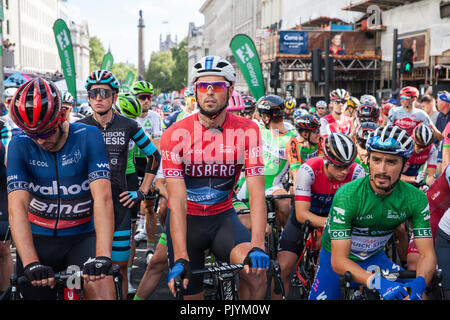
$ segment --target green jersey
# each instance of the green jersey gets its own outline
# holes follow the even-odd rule
[[[370,186],[370,175],[346,184],[339,188],[333,200],[330,213],[328,217],[322,239],[322,246],[326,251],[331,252],[331,240],[338,240],[351,239],[352,243],[350,255],[350,259],[357,261],[363,261],[375,255],[382,250],[396,228],[407,219],[411,219],[414,238],[432,238],[429,208],[427,197],[422,191],[407,183],[399,181],[392,192],[388,195],[380,195],[375,193]]]
[[[300,146],[300,143],[299,145],[299,151],[301,159],[301,162],[304,163],[311,158],[316,157],[319,155],[318,145],[313,145],[311,144],[310,148],[308,148],[304,146]]]
[[[367,174],[369,174],[369,168],[367,164],[360,160],[359,156],[357,156],[355,160],[355,162],[361,165],[364,169]]]
[[[135,155],[136,149],[139,149],[135,144],[134,147],[129,150],[128,155],[127,166],[126,171],[126,175],[137,172],[136,171],[135,166]]]
[[[298,141],[294,132],[290,130],[285,133],[280,135],[277,137],[273,137],[272,131],[264,128],[261,131],[263,143],[263,153],[265,181],[265,190],[274,186],[282,186],[282,180],[288,171],[298,169],[301,165],[300,155],[298,149]]]

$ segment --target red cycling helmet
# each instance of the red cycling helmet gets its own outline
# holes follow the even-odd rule
[[[12,119],[16,125],[26,133],[33,133],[46,132],[56,127],[60,122],[61,98],[59,90],[53,83],[42,78],[35,78],[25,83],[18,89],[11,102],[10,109]]]
[[[391,103],[385,103],[384,105],[383,103],[382,109],[382,113],[384,116],[388,116],[389,114],[389,112],[392,108],[397,107],[397,106]]]
[[[407,86],[407,87],[402,88],[400,92],[400,96],[407,96],[412,98],[413,97],[419,98],[419,92],[417,88],[411,86]]]

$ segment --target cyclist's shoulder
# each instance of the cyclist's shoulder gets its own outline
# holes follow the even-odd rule
[[[336,196],[349,196],[353,204],[360,201],[356,199],[367,198],[368,193],[372,191],[369,186],[370,176],[365,176],[348,182],[339,187],[336,192]]]
[[[324,167],[324,158],[321,156],[317,156],[307,160],[303,165],[303,166],[307,166],[314,170],[316,174],[317,173],[322,172]]]

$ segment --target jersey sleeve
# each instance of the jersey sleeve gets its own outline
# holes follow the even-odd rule
[[[261,133],[259,128],[256,124],[252,123],[248,129],[249,133],[245,136],[245,160],[244,164],[245,172],[246,177],[257,176],[264,176],[263,150],[262,143],[262,138]]]
[[[286,145],[286,152],[288,159],[288,161],[290,166],[290,170],[294,170],[299,168],[301,165],[301,159],[299,149],[299,145],[298,140],[294,137],[292,137],[288,142]]]
[[[183,138],[181,136],[175,137],[175,135],[172,135],[172,130],[169,130],[164,131],[161,138],[160,147],[162,162],[162,167],[163,173],[165,178],[184,178],[184,173],[182,161],[184,147],[180,147]],[[174,138],[174,140],[171,139]]]
[[[93,126],[88,126],[87,130],[89,138],[85,140],[87,144],[86,149],[88,157],[88,179],[89,183],[99,179],[110,179],[110,169],[106,149],[104,141],[101,133],[99,129]]]
[[[355,211],[352,204],[356,202],[353,198],[354,196],[353,192],[347,192],[348,188],[344,186],[339,189],[334,196],[327,222],[329,226],[329,235],[331,240],[340,240],[351,239],[351,232],[352,220],[355,213],[353,212]]]
[[[429,207],[428,200],[425,194],[419,190],[414,194],[409,202],[410,206],[409,207],[412,212],[412,226],[414,238],[432,238],[432,233],[430,225],[430,212]]]
[[[429,154],[427,161],[427,167],[430,168],[436,168],[437,166],[438,151],[437,149],[433,144]]]
[[[28,191],[28,185],[30,181],[27,168],[27,164],[25,156],[27,153],[23,145],[25,145],[19,136],[15,136],[10,142],[7,154],[7,190],[8,194],[14,191],[19,190],[24,190]]]
[[[0,135],[1,143],[6,147],[7,147],[11,140],[12,135],[12,131],[10,126],[5,122],[4,121],[2,126],[1,124],[2,122],[0,119],[0,127],[1,127],[0,131]]]
[[[444,135],[443,148],[446,149],[450,149],[450,121],[446,126],[444,130]]]
[[[154,113],[154,116],[152,120],[152,125],[154,129],[152,133],[152,138],[156,139],[160,139],[162,134],[162,120],[158,113]]]
[[[135,125],[134,132],[135,132],[133,136],[132,135],[132,140],[136,143],[137,147],[147,156],[149,156],[153,154],[157,149],[156,147],[148,136],[144,131],[139,123],[135,121],[134,124]]]
[[[355,180],[364,177],[366,174],[364,167],[363,168],[360,164],[356,164],[355,168],[352,175],[352,180]]]
[[[313,169],[306,163],[301,165],[297,173],[297,183],[295,191],[295,201],[300,201],[311,202],[311,187],[315,180]]]

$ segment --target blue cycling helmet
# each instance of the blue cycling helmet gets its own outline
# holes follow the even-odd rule
[[[405,160],[409,159],[413,152],[414,146],[414,142],[412,138],[408,135],[406,131],[396,126],[387,125],[389,126],[381,127],[377,128],[374,132],[370,134],[366,144],[366,149],[369,153],[373,151],[375,152],[385,153],[402,156]]]
[[[106,70],[98,70],[93,72],[92,72],[89,76],[86,81],[85,87],[87,91],[89,91],[92,85],[99,84],[103,84],[107,85],[111,87],[111,89],[117,93],[119,92],[119,83],[115,77],[112,73]]]

